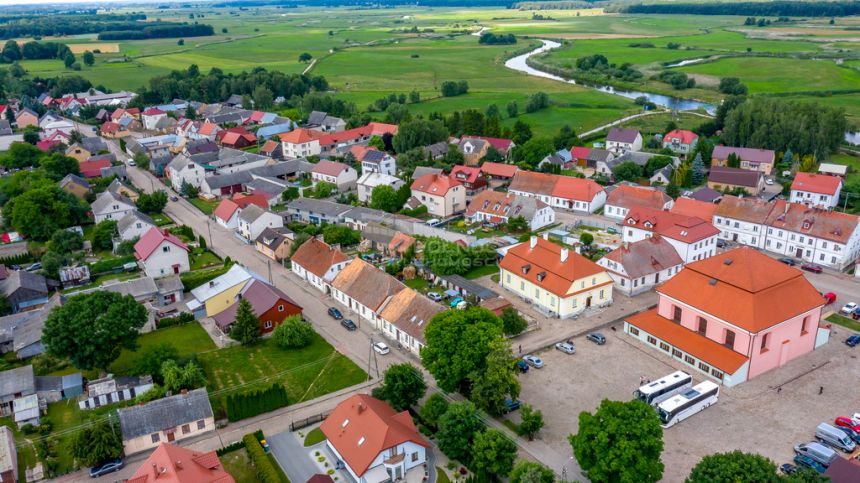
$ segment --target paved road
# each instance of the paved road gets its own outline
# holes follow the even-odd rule
[[[288,479],[292,482],[305,482],[320,471],[318,469],[308,454],[323,445],[323,443],[307,448],[297,438],[293,433],[287,431],[272,435],[267,438],[269,445],[274,456],[287,475]]]

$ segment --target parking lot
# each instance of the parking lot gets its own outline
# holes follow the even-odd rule
[[[778,464],[792,461],[794,444],[813,440],[816,426],[822,422],[832,423],[835,417],[860,412],[857,383],[860,372],[859,349],[848,348],[843,342],[851,332],[836,326],[825,346],[780,368],[732,388],[722,388],[718,404],[665,431],[663,459],[665,466],[664,481],[681,482],[703,455],[737,449],[762,454]],[[582,337],[575,339],[576,355],[568,355],[554,349],[539,353],[545,365],[542,369],[533,369],[520,377],[522,388],[520,399],[543,411],[546,424],[539,437],[552,448],[562,454],[572,454],[566,436],[577,431],[579,412],[596,410],[602,399],[630,400],[641,375],[653,380],[679,369],[692,373],[695,384],[704,379],[703,375],[649,347],[642,345],[623,333],[619,324],[618,331],[603,330],[608,342],[603,346],[597,346]]]

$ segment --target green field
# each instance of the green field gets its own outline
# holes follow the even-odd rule
[[[716,61],[686,66],[678,69],[687,73],[710,76],[716,80],[722,77],[739,77],[748,87],[751,93],[771,93],[821,91],[849,89],[860,89],[860,71],[842,67],[830,60],[803,60],[799,59],[742,57],[721,59]]]

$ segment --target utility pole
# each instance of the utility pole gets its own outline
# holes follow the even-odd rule
[[[272,270],[270,260],[267,259],[268,277],[269,284],[272,284],[273,286],[272,275]]]
[[[211,230],[210,220],[211,219],[207,218],[207,228],[209,236],[209,245],[210,249],[214,249],[214,242],[212,237]]]

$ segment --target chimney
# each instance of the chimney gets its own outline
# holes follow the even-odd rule
[[[531,236],[530,239],[530,248],[535,248],[537,244],[537,236]]]
[[[359,403],[357,407],[357,412],[360,414],[364,411],[365,407],[364,403],[362,402],[363,403]]]
[[[542,236],[544,240],[548,240],[549,232],[547,231],[545,232],[544,232]]]
[[[569,249],[567,248],[562,248],[560,252],[560,259],[561,263],[565,263],[569,256]]]
[[[214,287],[216,283],[215,282],[214,280],[210,281],[209,282],[209,286],[210,288]]]

